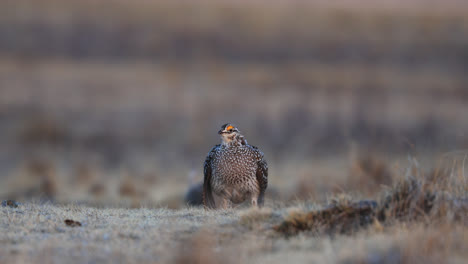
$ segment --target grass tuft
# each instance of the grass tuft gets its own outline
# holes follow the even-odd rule
[[[395,183],[390,189],[382,192],[380,202],[371,200],[353,201],[350,197],[343,195],[332,198],[330,204],[323,209],[310,211],[300,210],[291,213],[278,225],[273,229],[288,236],[305,231],[322,234],[333,234],[337,233],[348,234],[373,224],[375,230],[383,230],[382,223],[388,226],[400,222],[411,222],[434,223],[443,221],[450,222],[457,221],[465,223],[468,210],[468,200],[465,196],[457,197],[452,190],[452,184],[457,185],[457,182],[448,182],[449,174],[434,175],[434,173],[426,174],[420,172],[415,176],[408,176]]]

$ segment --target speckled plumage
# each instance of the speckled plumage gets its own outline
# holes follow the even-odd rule
[[[224,124],[219,133],[222,139],[222,144],[217,145],[209,152],[204,165],[204,177],[203,200],[205,207],[210,208],[216,208],[221,206],[225,208],[230,207],[232,203],[238,204],[250,199],[253,206],[262,206],[265,192],[268,181],[268,168],[263,154],[257,147],[249,145],[244,138],[235,127],[229,124]],[[215,200],[221,200],[222,204],[216,204]],[[225,128],[232,128],[230,132]]]

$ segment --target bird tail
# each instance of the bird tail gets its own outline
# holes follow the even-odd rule
[[[210,183],[205,181],[203,185],[203,204],[206,210],[207,209],[213,209],[216,207]]]

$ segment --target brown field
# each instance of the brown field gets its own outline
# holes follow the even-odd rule
[[[257,209],[205,210],[201,208],[170,209],[164,208],[96,208],[75,204],[61,205],[25,203],[16,208],[2,207],[0,261],[8,263],[36,263],[65,262],[70,263],[99,262],[152,263],[282,263],[289,261],[296,263],[308,262],[321,263],[464,263],[468,255],[467,225],[468,201],[465,196],[468,186],[464,175],[441,172],[425,174],[413,167],[413,172],[386,190],[381,192],[377,201],[357,201],[347,195],[339,195],[329,200],[327,205],[320,205],[308,199],[289,205],[268,200],[265,208]]]
[[[11,199],[21,202],[17,208],[0,205],[0,263],[126,262],[133,263],[352,263],[464,263],[467,257],[468,150],[468,5],[463,1],[388,1],[352,0],[333,3],[326,1],[198,1],[102,0],[96,1],[20,0],[0,2],[0,200]],[[186,192],[202,180],[202,166],[206,153],[219,141],[216,132],[227,121],[237,124],[249,142],[264,151],[270,170],[266,207],[258,211],[242,207],[224,211],[208,211],[187,205]],[[66,226],[67,219],[81,222],[81,226]]]

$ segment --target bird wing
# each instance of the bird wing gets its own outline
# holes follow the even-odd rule
[[[212,191],[211,181],[212,177],[212,174],[211,161],[216,150],[220,145],[216,145],[208,154],[205,160],[204,165],[204,173],[203,194],[203,203],[206,209],[207,208],[215,208],[215,203]]]
[[[258,165],[256,173],[256,177],[258,184],[260,193],[258,199],[258,206],[262,206],[264,202],[264,197],[268,184],[268,166],[263,153],[255,147],[253,147],[257,152],[257,159],[258,157],[257,165]]]

